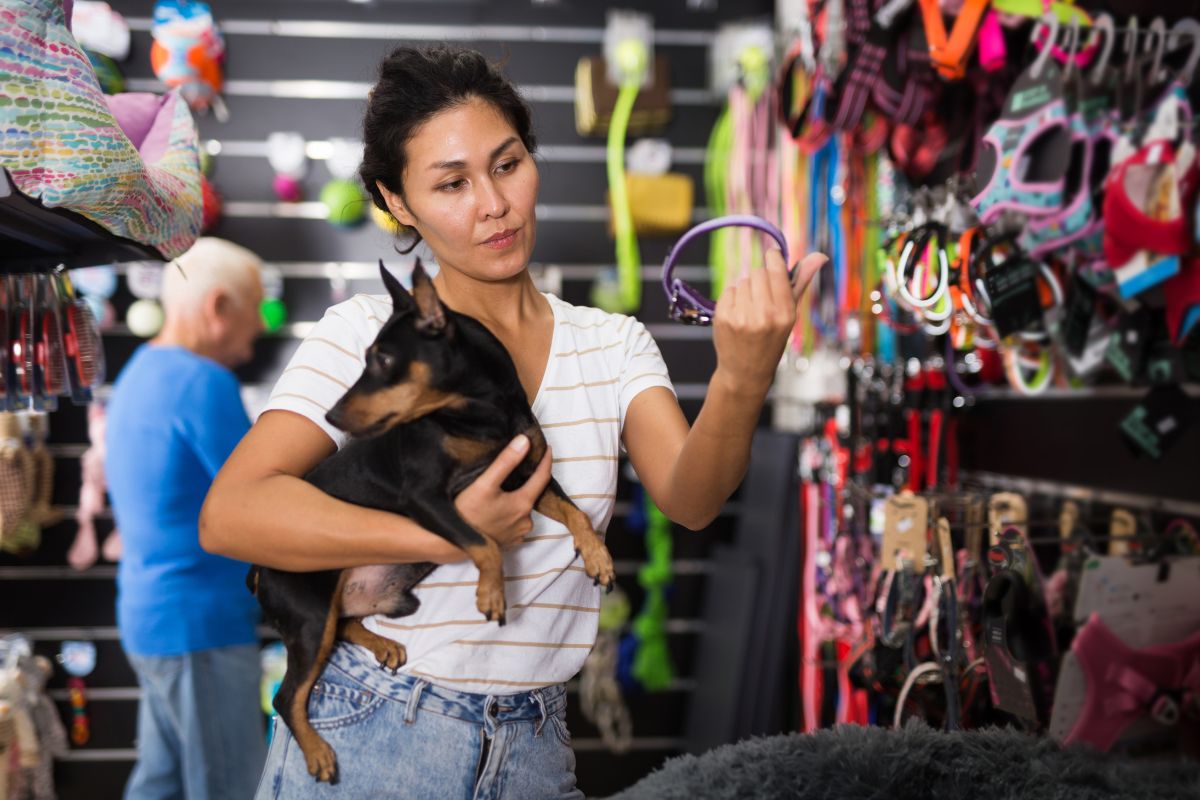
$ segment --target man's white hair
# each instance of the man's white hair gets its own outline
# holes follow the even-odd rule
[[[261,259],[250,250],[223,239],[212,237],[200,237],[188,251],[166,266],[163,273],[161,302],[168,313],[173,311],[186,313],[199,308],[204,299],[215,289],[225,289],[235,300],[241,300],[250,293],[260,277]]]

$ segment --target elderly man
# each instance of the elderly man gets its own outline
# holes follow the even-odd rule
[[[232,369],[252,358],[254,338],[262,331],[260,261],[252,252],[219,238],[201,238],[188,252],[164,269],[162,297],[166,319],[161,333],[136,351],[117,379],[108,408],[106,472],[115,516],[125,544],[118,574],[117,618],[123,647],[136,672],[142,692],[138,721],[138,760],[125,791],[127,800],[170,798],[227,800],[252,797],[265,757],[264,731],[259,707],[258,606],[245,586],[246,564],[203,552],[198,540],[198,516],[211,481],[250,425]]]

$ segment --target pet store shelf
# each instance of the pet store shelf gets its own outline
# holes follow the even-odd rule
[[[605,28],[597,26],[456,25],[371,22],[367,23],[332,20],[226,19],[220,23],[224,34],[304,38],[400,41],[467,42],[523,42],[573,44],[603,44]],[[656,29],[654,33],[655,45],[710,47],[715,37],[713,31],[697,29]],[[153,18],[129,17],[127,21],[132,31],[152,31]]]
[[[310,100],[366,100],[372,87],[370,82],[338,80],[292,79],[272,80],[227,80],[223,85],[223,95],[229,96]],[[527,102],[573,104],[576,98],[576,88],[572,85],[535,85],[525,84],[518,87],[518,91]],[[693,88],[672,89],[668,95],[673,106],[717,107],[718,101],[709,90]],[[126,90],[156,93],[164,93],[168,88],[158,80],[151,78],[131,78],[126,80]]]
[[[21,193],[13,183],[7,171],[0,168],[0,273],[22,273],[51,271],[60,265],[71,268],[131,261],[162,261],[162,255],[155,249],[111,234],[95,223],[65,209],[48,209]]]

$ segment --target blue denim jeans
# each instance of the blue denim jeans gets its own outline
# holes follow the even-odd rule
[[[309,704],[310,723],[337,753],[338,775],[336,784],[319,783],[308,774],[303,753],[286,727],[278,719],[256,800],[305,800],[309,798],[451,800],[541,800],[584,797],[575,785],[575,759],[565,721],[566,693],[562,684],[513,695],[470,694],[435,686],[413,676],[394,675],[380,668],[371,654],[356,646],[340,642],[315,687]]]
[[[260,666],[258,646],[250,644],[210,649],[176,656],[127,656],[136,673],[142,693],[137,722],[138,759],[126,787],[125,800],[233,800],[252,797],[266,754],[265,732],[260,704]]]

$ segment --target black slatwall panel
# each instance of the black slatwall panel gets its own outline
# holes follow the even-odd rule
[[[76,528],[69,520],[45,531],[41,549],[24,559],[0,555],[0,626],[32,632],[38,652],[54,656],[62,638],[89,632],[100,651],[96,671],[89,677],[93,739],[56,768],[61,799],[118,797],[130,769],[135,730],[136,682],[115,638],[113,565],[103,563],[81,576],[71,574],[64,562]],[[217,0],[211,3],[218,20],[278,20],[586,28],[600,32],[608,3],[571,0],[545,5],[520,0],[421,2],[240,2]],[[569,721],[577,744],[580,787],[590,795],[608,794],[636,781],[672,754],[690,698],[686,681],[693,672],[694,633],[683,631],[669,636],[682,687],[659,694],[630,697],[637,735],[646,746],[619,758],[596,748],[597,733],[572,706]],[[227,80],[308,80],[372,82],[378,60],[395,41],[251,35],[227,32]],[[386,235],[370,223],[353,231],[337,230],[320,220],[227,216],[214,233],[245,245],[287,272],[288,262],[337,261],[370,262],[397,258]],[[229,95],[226,100],[231,116],[225,125],[210,117],[198,119],[202,139],[263,142],[271,131],[296,130],[310,140],[358,136],[364,100],[322,100]],[[600,52],[601,44],[515,41],[478,42],[479,49],[504,64],[509,75],[523,85],[571,87],[576,60]],[[604,223],[542,220],[534,261],[567,266],[611,264],[614,250]],[[541,205],[603,206],[607,189],[603,163],[558,160],[542,158]],[[51,440],[57,448],[55,502],[70,509],[78,502],[80,453],[87,439],[85,410],[67,406],[51,418]],[[724,21],[771,13],[770,0],[720,3],[717,12],[690,12],[686,0],[629,3],[654,14],[659,29],[706,31]],[[217,156],[213,181],[227,202],[272,202],[272,174],[265,157]],[[667,336],[659,342],[676,383],[705,383],[715,363],[709,340]],[[576,135],[571,102],[533,101],[535,128],[542,146],[588,145],[602,150],[604,140]],[[327,279],[288,276],[284,291],[292,322],[316,321],[333,299]],[[666,136],[677,147],[702,149],[718,111],[717,103],[677,105]],[[254,361],[239,373],[247,384],[269,387],[299,341],[287,335],[261,339]],[[674,89],[702,89],[707,81],[707,47],[695,45],[659,45],[669,58]],[[149,33],[136,24],[153,14],[150,0],[111,0],[116,9],[135,21],[132,56],[123,68],[128,79],[149,81]],[[706,562],[712,544],[731,538],[733,517],[726,515],[703,533],[676,532],[676,559]],[[672,621],[695,620],[705,584],[703,574],[680,575],[670,597]],[[628,533],[619,514],[610,527],[608,541],[615,558],[636,565],[645,555],[640,537]],[[111,381],[140,341],[118,330],[104,337]],[[667,322],[660,288],[651,279],[644,283],[645,304],[639,316],[648,323]],[[306,199],[315,200],[328,175],[324,162],[313,161],[305,181]],[[572,277],[563,282],[563,296],[571,302],[586,303],[591,279]],[[671,241],[642,240],[643,263],[660,264]],[[64,675],[58,674],[50,684],[61,711],[68,714]],[[642,601],[633,568],[619,578],[636,606]],[[693,177],[702,204],[701,166],[693,161],[675,166]],[[123,286],[114,301],[120,318],[132,299]],[[349,291],[381,291],[376,281],[354,281]],[[698,399],[682,403],[690,418],[698,412]],[[624,503],[631,497],[624,478],[618,491]],[[111,519],[99,521],[101,540],[111,527]]]

